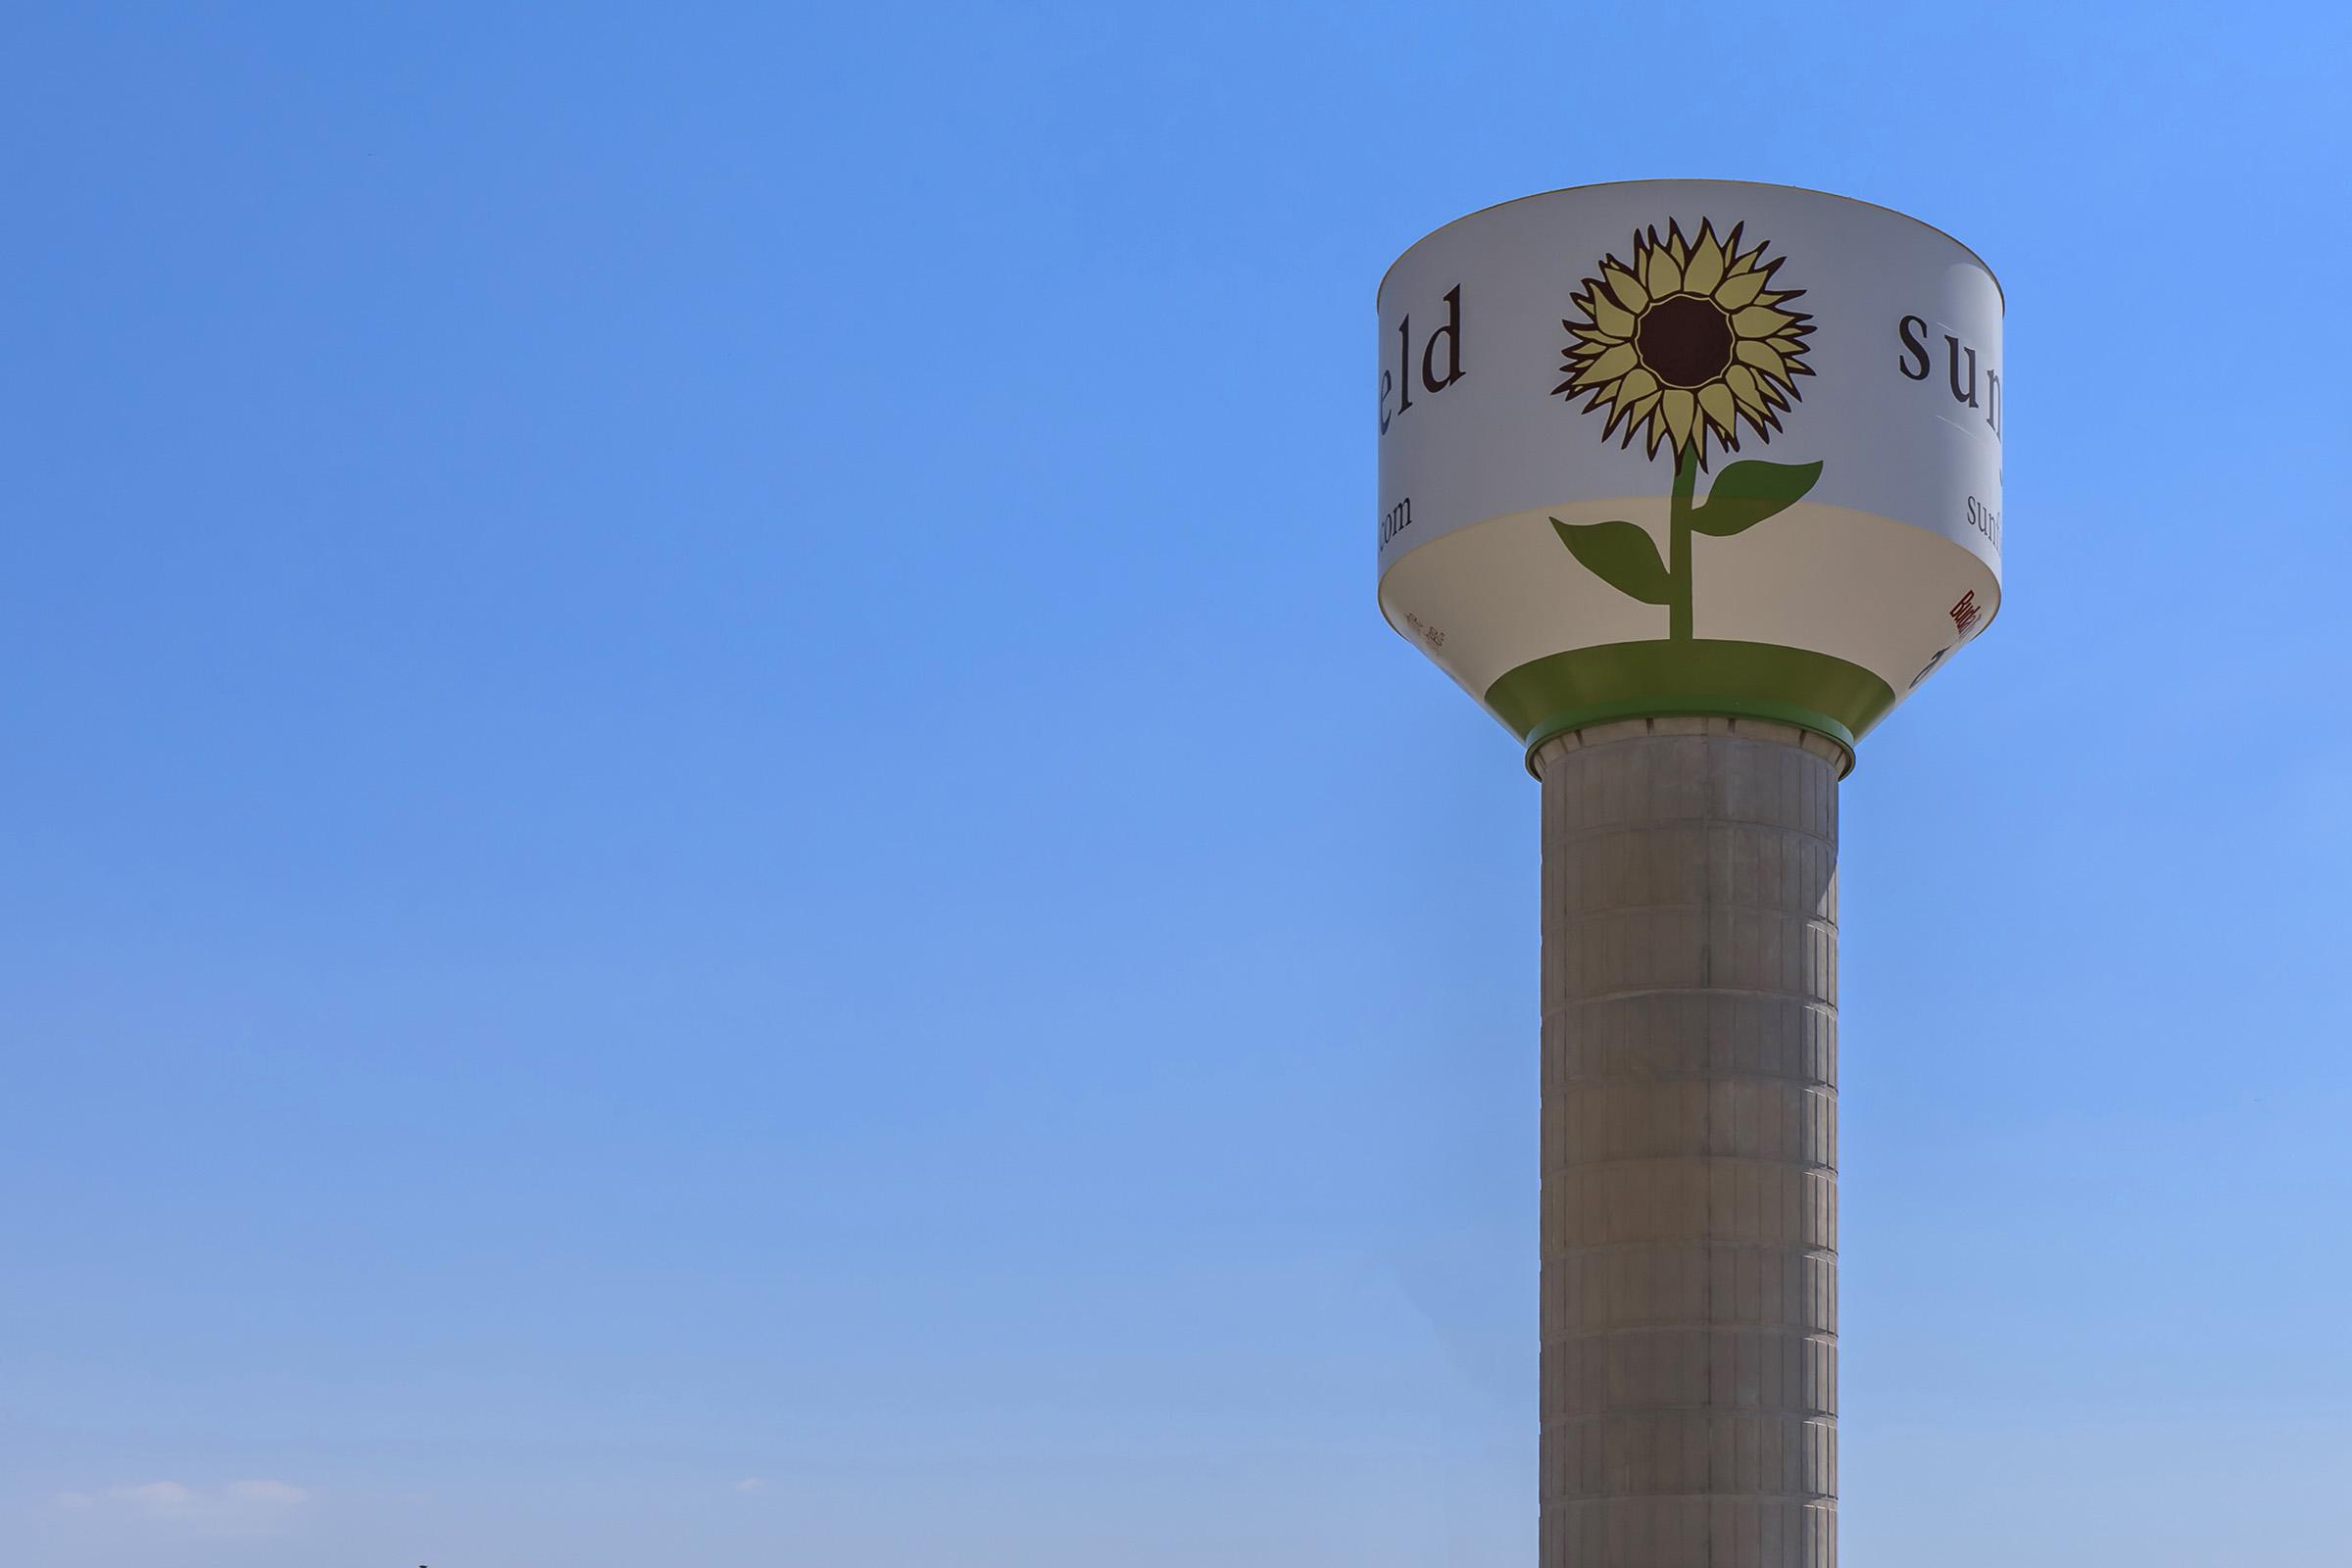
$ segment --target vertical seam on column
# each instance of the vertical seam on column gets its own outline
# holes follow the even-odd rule
[[[1715,857],[1714,739],[1710,735],[1699,740],[1702,798],[1700,915],[1701,925],[1699,988],[1708,1080],[1702,1096],[1702,1167],[1706,1180],[1705,1230],[1708,1244],[1701,1250],[1707,1279],[1703,1300],[1707,1348],[1705,1396],[1711,1406],[1715,1398],[1717,1339],[1715,1298],[1716,1234],[1713,1112],[1716,1091],[1713,1077],[1715,1037],[1712,998],[1713,877]],[[1710,1497],[1702,1509],[1705,1564],[1714,1568],[1716,1499],[1722,1484],[1716,1471],[1717,1447],[1712,1430],[1706,1434]]]

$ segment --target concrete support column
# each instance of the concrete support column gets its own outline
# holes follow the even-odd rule
[[[1739,718],[1657,718],[1609,722],[1546,741],[1534,758],[1543,787],[1542,1568],[1834,1568],[1836,1560],[1836,1012],[1838,782],[1849,760],[1840,746],[1790,726]]]

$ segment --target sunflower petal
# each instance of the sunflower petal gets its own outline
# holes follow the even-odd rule
[[[1636,434],[1645,426],[1655,429],[1655,416],[1659,400],[1655,393],[1629,406],[1627,430],[1624,444],[1629,444]],[[1654,452],[1655,441],[1653,433],[1651,448]]]
[[[1633,312],[1618,305],[1599,289],[1595,288],[1589,313],[1595,327],[1617,341],[1624,341],[1631,336],[1638,319]]]
[[[1646,257],[1643,277],[1646,288],[1653,299],[1662,299],[1681,292],[1683,285],[1682,269],[1673,256],[1664,248],[1651,250]]]
[[[1785,314],[1767,307],[1751,305],[1731,315],[1731,324],[1736,334],[1742,339],[1766,339],[1795,324],[1791,318]]]
[[[1591,362],[1577,378],[1577,385],[1589,386],[1615,379],[1640,365],[1639,356],[1630,344],[1615,344]]]
[[[1735,400],[1743,408],[1761,410],[1764,405],[1755,374],[1747,366],[1736,363],[1727,368],[1724,379],[1727,388]]]
[[[1638,404],[1621,396],[1609,404],[1608,416],[1601,433],[1604,440],[1616,432],[1620,423],[1640,423],[1640,417],[1636,411]]]
[[[1736,401],[1726,384],[1719,379],[1705,383],[1697,389],[1696,397],[1701,410],[1713,425],[1728,438],[1733,430],[1737,415]]]
[[[1625,375],[1619,394],[1620,399],[1629,403],[1646,398],[1659,391],[1659,384],[1653,374],[1644,367],[1638,366]]]
[[[1680,388],[1668,388],[1663,395],[1661,413],[1665,423],[1672,434],[1677,450],[1688,445],[1696,411],[1696,401],[1690,391]]]
[[[1762,290],[1764,279],[1760,272],[1735,269],[1714,291],[1715,302],[1728,312],[1738,311],[1749,305]]]
[[[1637,315],[1646,310],[1650,300],[1641,282],[1622,267],[1614,265],[1603,265],[1602,280],[1609,291],[1626,310]]]
[[[1702,228],[1685,267],[1684,285],[1688,291],[1701,295],[1712,295],[1725,276],[1726,260],[1719,242],[1712,233],[1711,222],[1702,222]]]
[[[1738,360],[1768,375],[1786,381],[1788,377],[1787,363],[1773,346],[1759,340],[1743,338],[1738,341],[1735,352]],[[1772,392],[1768,383],[1765,388],[1768,398]]]

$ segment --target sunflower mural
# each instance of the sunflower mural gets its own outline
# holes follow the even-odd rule
[[[1668,559],[1662,561],[1649,531],[1628,520],[1573,525],[1550,519],[1564,544],[1591,572],[1637,600],[1668,609],[1670,640],[1691,640],[1691,540],[1694,533],[1723,538],[1742,532],[1800,500],[1818,479],[1822,466],[1742,461],[1724,465],[1702,504],[1694,500],[1697,473],[1709,466],[1710,452],[1740,452],[1742,426],[1759,443],[1782,431],[1780,416],[1799,400],[1798,379],[1814,373],[1805,361],[1810,316],[1787,307],[1804,292],[1777,286],[1784,258],[1765,259],[1766,241],[1742,250],[1743,224],[1719,237],[1711,220],[1702,220],[1696,239],[1687,239],[1673,222],[1662,240],[1654,226],[1635,234],[1630,263],[1608,255],[1571,300],[1584,318],[1561,321],[1571,336],[1555,394],[1605,416],[1601,439],[1616,435],[1622,449],[1640,440],[1649,461],[1667,451],[1673,464]]]

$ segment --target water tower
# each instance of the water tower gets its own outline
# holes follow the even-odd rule
[[[1837,1558],[1837,794],[1862,737],[1991,621],[2000,604],[2003,296],[1986,265],[1947,234],[1892,211],[1810,190],[1680,179],[1584,187],[1509,202],[1449,223],[1406,251],[1379,287],[1379,601],[1386,618],[1513,734],[1542,789],[1542,1568],[1832,1568]]]

